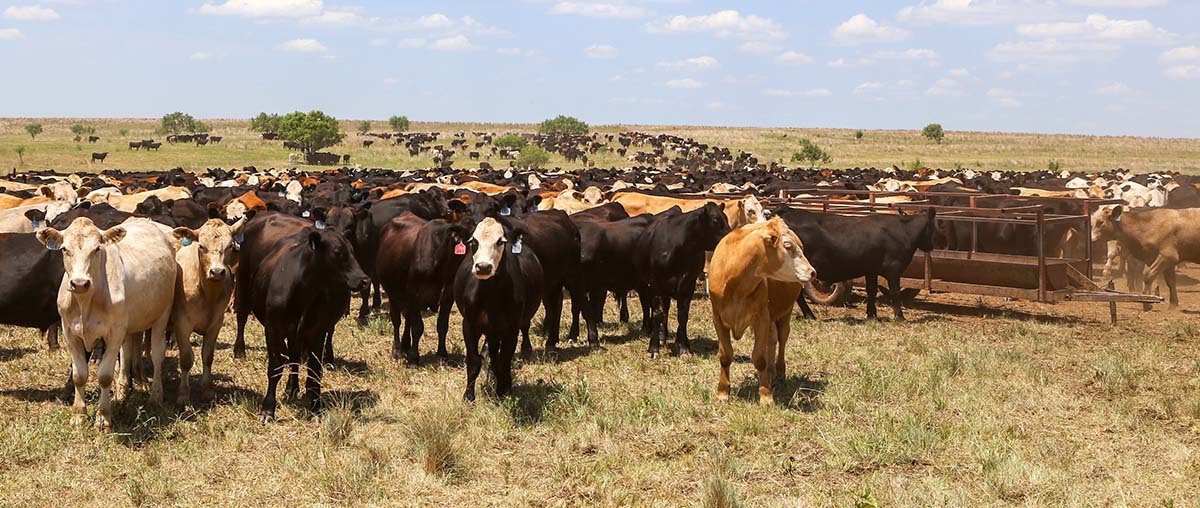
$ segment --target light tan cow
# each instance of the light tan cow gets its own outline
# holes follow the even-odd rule
[[[93,198],[93,202],[102,202],[106,202],[119,210],[133,213],[139,203],[152,196],[156,196],[163,201],[191,198],[190,192],[186,188],[180,187],[166,187],[158,189],[126,195],[112,194],[106,194],[101,197]]]
[[[185,227],[174,228],[172,235],[182,243],[175,256],[180,275],[176,290],[171,318],[173,334],[179,350],[180,383],[177,398],[179,404],[185,404],[190,398],[189,378],[194,359],[190,339],[194,332],[202,335],[202,373],[200,389],[206,397],[211,391],[211,369],[216,342],[234,287],[233,273],[236,267],[238,245],[234,239],[240,236],[246,220],[240,220],[231,227],[220,219],[211,219],[196,230]]]
[[[619,192],[614,195],[611,201],[620,203],[631,217],[645,213],[656,214],[667,210],[674,206],[679,206],[684,213],[701,207],[708,202],[725,205],[724,210],[732,230],[745,225],[765,221],[762,204],[752,195],[747,195],[741,199],[727,200],[697,199],[687,199],[652,195],[634,192]]]
[[[49,248],[62,250],[65,273],[60,285],[57,302],[62,322],[62,335],[72,359],[72,376],[75,387],[72,423],[82,423],[86,413],[84,398],[88,376],[88,363],[84,352],[93,350],[98,341],[105,340],[105,351],[96,371],[101,391],[95,426],[98,431],[111,432],[113,384],[118,355],[122,358],[121,372],[117,381],[116,398],[121,399],[131,383],[130,366],[140,358],[137,347],[141,333],[149,330],[152,338],[154,377],[150,393],[150,399],[161,404],[163,395],[162,360],[165,353],[165,332],[170,318],[178,269],[175,260],[172,242],[159,226],[146,219],[134,218],[102,232],[89,218],[78,218],[64,231],[47,228],[38,229],[35,237]]]
[[[814,270],[804,255],[801,241],[778,216],[764,223],[752,224],[733,231],[722,240],[715,249],[709,271],[709,293],[713,311],[713,319],[719,343],[720,376],[717,389],[717,399],[724,402],[730,397],[729,368],[733,359],[732,339],[740,339],[748,327],[754,330],[753,363],[759,375],[759,404],[773,404],[772,383],[786,376],[785,351],[792,309],[805,283],[813,279]]]
[[[0,210],[0,233],[33,233],[38,227],[42,227],[62,213],[70,210],[71,205],[64,201],[48,201],[40,203]]]

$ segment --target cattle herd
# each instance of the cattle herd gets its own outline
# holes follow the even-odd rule
[[[532,355],[531,322],[543,308],[544,349],[553,355],[562,339],[601,348],[600,324],[608,295],[614,296],[621,320],[629,320],[627,294],[638,294],[649,356],[658,356],[669,338],[668,315],[675,306],[674,346],[680,355],[689,354],[688,314],[701,281],[706,284],[719,346],[718,399],[728,399],[731,340],[754,331],[753,365],[759,373],[760,402],[771,403],[771,384],[785,374],[784,352],[794,301],[811,317],[802,288],[817,278],[832,283],[866,276],[867,316],[874,318],[878,276],[894,289],[916,250],[965,249],[964,232],[938,220],[933,206],[926,211],[849,217],[769,205],[782,191],[829,190],[890,192],[888,199],[903,201],[910,192],[948,192],[935,205],[952,206],[971,193],[1116,198],[1129,204],[1102,206],[1092,216],[1092,240],[1110,242],[1110,265],[1121,257],[1147,264],[1146,282],[1162,274],[1176,304],[1174,266],[1200,254],[1200,191],[1189,177],[1175,174],[1004,172],[882,169],[796,170],[744,153],[673,136],[632,133],[582,136],[525,136],[532,142],[583,165],[576,170],[525,171],[512,168],[462,170],[443,164],[431,169],[402,171],[345,167],[320,171],[245,168],[60,174],[52,171],[20,173],[0,182],[0,252],[9,267],[0,276],[0,324],[42,329],[51,348],[63,341],[69,351],[76,420],[82,420],[90,360],[102,391],[94,424],[101,430],[111,429],[112,405],[140,377],[146,350],[152,366],[150,400],[163,402],[163,361],[170,336],[178,349],[180,376],[178,404],[190,401],[191,335],[202,335],[200,392],[209,391],[217,336],[231,307],[237,323],[234,357],[245,357],[245,327],[251,314],[264,326],[268,385],[260,408],[263,420],[274,418],[278,382],[286,375],[285,395],[300,396],[299,367],[305,366],[304,406],[319,411],[322,369],[334,356],[335,324],[350,313],[357,295],[360,323],[385,306],[392,325],[392,357],[415,366],[421,362],[422,312],[436,311],[437,359],[446,359],[451,315],[457,308],[466,356],[465,399],[475,399],[475,382],[486,354],[499,397],[511,393],[513,360]],[[998,227],[973,232],[980,251],[1028,255],[1033,241],[1028,234]],[[618,152],[633,164],[626,168],[598,168],[586,157],[602,150]],[[438,133],[406,134],[398,140],[418,151],[440,139]],[[1063,250],[1079,234],[1065,228],[1046,233]],[[450,147],[433,148],[448,162],[454,149],[472,149],[455,133]],[[1081,213],[1069,199],[1045,203],[1063,213]],[[570,325],[562,327],[563,299],[570,298]],[[892,298],[894,316],[902,321],[901,298]],[[158,148],[153,139],[129,148]]]

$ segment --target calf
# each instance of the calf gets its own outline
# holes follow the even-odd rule
[[[703,272],[706,257],[705,252],[714,249],[718,243],[730,230],[723,204],[707,204],[690,212],[664,218],[652,224],[640,238],[632,255],[639,278],[652,309],[648,355],[653,358],[658,356],[660,341],[666,334],[671,299],[676,301],[678,326],[675,340],[681,356],[690,355],[690,344],[686,333],[691,300],[694,295],[698,278]]]
[[[717,400],[727,401],[730,393],[729,370],[733,357],[731,338],[739,340],[747,328],[752,328],[754,333],[753,362],[759,377],[759,404],[773,404],[772,384],[786,375],[785,350],[789,332],[793,303],[800,295],[804,284],[811,280],[814,270],[805,257],[802,242],[779,217],[769,221],[746,226],[730,232],[716,247],[709,270],[709,294],[713,312],[713,320],[719,344],[718,353],[721,370],[717,390]]]
[[[190,338],[194,332],[203,335],[201,391],[207,396],[211,388],[211,369],[216,342],[234,288],[233,273],[245,218],[230,226],[218,219],[211,219],[198,228],[176,227],[172,233],[182,244],[175,256],[180,272],[179,282],[176,286],[174,304],[171,316],[173,334],[179,349],[180,382],[177,401],[181,405],[189,400],[189,379],[193,356]]]
[[[541,264],[533,250],[523,243],[528,231],[519,220],[486,218],[477,225],[472,233],[469,256],[460,264],[454,279],[454,298],[462,319],[462,332],[465,343],[467,362],[467,376],[464,400],[475,400],[475,382],[481,369],[480,337],[484,335],[498,397],[507,396],[512,389],[512,361],[517,345],[519,331],[528,327],[542,296],[543,276]]]
[[[1092,241],[1116,240],[1123,252],[1148,265],[1144,273],[1144,288],[1148,289],[1161,273],[1169,289],[1169,308],[1176,308],[1179,303],[1176,284],[1175,268],[1181,262],[1200,262],[1200,209],[1170,209],[1162,208],[1125,210],[1123,205],[1105,205],[1092,214]]]
[[[162,360],[165,353],[165,334],[172,307],[177,271],[172,243],[159,226],[146,219],[133,219],[106,230],[99,230],[89,218],[78,218],[63,232],[50,228],[39,229],[35,236],[49,249],[61,250],[65,274],[61,281],[57,300],[62,323],[62,334],[72,358],[72,376],[75,388],[73,423],[81,423],[85,414],[84,394],[88,376],[87,353],[102,339],[106,345],[97,371],[101,392],[95,426],[100,431],[111,431],[112,389],[118,352],[124,360],[116,396],[121,399],[131,382],[130,367],[139,357],[136,349],[138,333],[149,330],[152,338],[154,374],[150,395],[152,401],[161,403],[163,396]]]
[[[877,319],[876,300],[879,276],[883,276],[893,294],[892,304],[896,320],[904,319],[899,293],[901,275],[909,265],[917,248],[928,253],[932,249],[935,217],[933,208],[921,215],[874,215],[850,217],[781,208],[775,211],[804,243],[807,258],[815,269],[817,278],[827,282],[847,281],[859,277],[865,277],[867,293],[867,318]],[[802,295],[796,300],[806,317],[815,317]]]

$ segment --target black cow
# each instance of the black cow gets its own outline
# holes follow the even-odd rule
[[[240,314],[243,309],[251,311],[264,327],[268,359],[268,388],[261,405],[262,421],[274,419],[277,385],[287,364],[292,366],[284,395],[293,396],[299,392],[297,365],[306,364],[304,403],[312,411],[320,410],[320,382],[324,366],[320,358],[326,336],[343,314],[351,292],[363,290],[368,285],[368,279],[356,262],[350,242],[335,232],[307,225],[296,231],[288,219],[294,218],[269,213],[252,219],[243,232],[247,240],[243,245],[238,269],[236,302],[239,309],[239,330],[244,329],[244,319]],[[274,236],[288,229],[295,232],[281,238]]]
[[[484,336],[498,396],[505,397],[512,389],[512,362],[517,344],[519,331],[527,327],[538,308],[542,296],[543,276],[541,264],[532,248],[523,243],[529,231],[521,221],[508,217],[483,219],[474,229],[469,247],[469,254],[459,266],[454,281],[454,298],[462,319],[462,332],[465,344],[467,361],[467,378],[464,400],[475,400],[475,382],[481,369],[480,337]]]
[[[98,161],[103,162],[109,153],[107,152],[100,153],[92,152],[90,162],[94,162]]]
[[[58,345],[54,327],[60,322],[57,304],[57,296],[64,271],[61,251],[46,249],[32,233],[0,233],[0,258],[5,259],[5,270],[0,271],[0,324],[14,326],[35,328],[48,333],[46,338],[50,349],[57,349]]]
[[[456,272],[465,256],[471,231],[465,226],[440,219],[429,221],[408,212],[389,222],[382,230],[376,268],[377,278],[388,295],[393,332],[392,358],[399,360],[402,354],[410,365],[418,365],[420,360],[419,341],[425,331],[421,313],[426,307],[437,307],[439,312],[437,323],[438,342],[437,357],[444,362],[447,358],[446,339],[453,296],[452,284]],[[400,325],[403,320],[404,332],[400,334]]]
[[[96,143],[100,138],[99,136],[91,135],[90,134],[86,140],[90,143]]]
[[[926,252],[932,251],[935,226],[935,213],[932,208],[926,213],[915,215],[870,215],[859,217],[851,217],[782,208],[775,211],[797,235],[803,243],[805,255],[815,270],[817,278],[827,282],[840,282],[866,276],[867,318],[877,318],[876,300],[879,275],[884,277],[893,296],[892,304],[896,320],[904,320],[900,295],[900,279],[918,248]],[[797,302],[806,317],[813,318],[813,314],[802,293]]]
[[[559,337],[564,289],[570,292],[572,307],[584,307],[586,299],[583,289],[580,267],[580,231],[565,212],[556,209],[523,214],[521,218],[529,230],[523,241],[536,252],[543,269],[543,304],[545,310],[543,324],[546,351],[551,354],[557,351]],[[521,359],[527,359],[533,354],[528,328],[522,328]],[[599,346],[598,342],[592,342],[593,346]]]
[[[677,301],[677,322],[676,342],[680,355],[690,355],[690,344],[686,333],[690,306],[699,276],[703,273],[706,251],[711,251],[730,230],[727,218],[724,213],[724,204],[718,205],[710,202],[695,210],[655,221],[640,238],[633,254],[635,267],[652,311],[648,355],[653,358],[659,354],[660,341],[666,334],[671,299]]]

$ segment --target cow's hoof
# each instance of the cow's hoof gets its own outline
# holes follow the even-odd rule
[[[260,412],[260,417],[259,419],[260,423],[265,424],[271,423],[275,420],[275,416],[274,411],[269,410],[265,410]]]
[[[164,394],[163,390],[161,386],[157,386],[152,388],[150,394],[150,401],[155,404],[161,406],[164,401]]]
[[[70,422],[71,425],[77,427],[83,426],[86,421],[86,414],[82,413],[77,413],[72,415]]]
[[[97,432],[106,434],[112,432],[111,424],[110,420],[99,413],[96,418],[94,426],[94,430]]]
[[[686,358],[691,356],[692,354],[690,350],[688,348],[684,347],[680,347],[679,352],[679,357],[682,358]]]
[[[236,359],[245,359],[246,357],[246,353],[244,349],[240,349],[235,347],[233,353],[233,357]]]
[[[420,367],[420,357],[410,357],[412,356],[406,358],[406,365],[409,367]]]
[[[369,323],[369,317],[360,315],[356,320],[357,323],[359,327],[366,327]]]
[[[730,395],[728,391],[718,391],[716,398],[717,402],[721,403],[725,403],[729,401]]]
[[[604,350],[604,347],[598,342],[594,342],[589,344],[591,350],[594,351],[600,351]]]
[[[659,355],[659,351],[648,351],[646,356],[650,359],[657,359]]]

